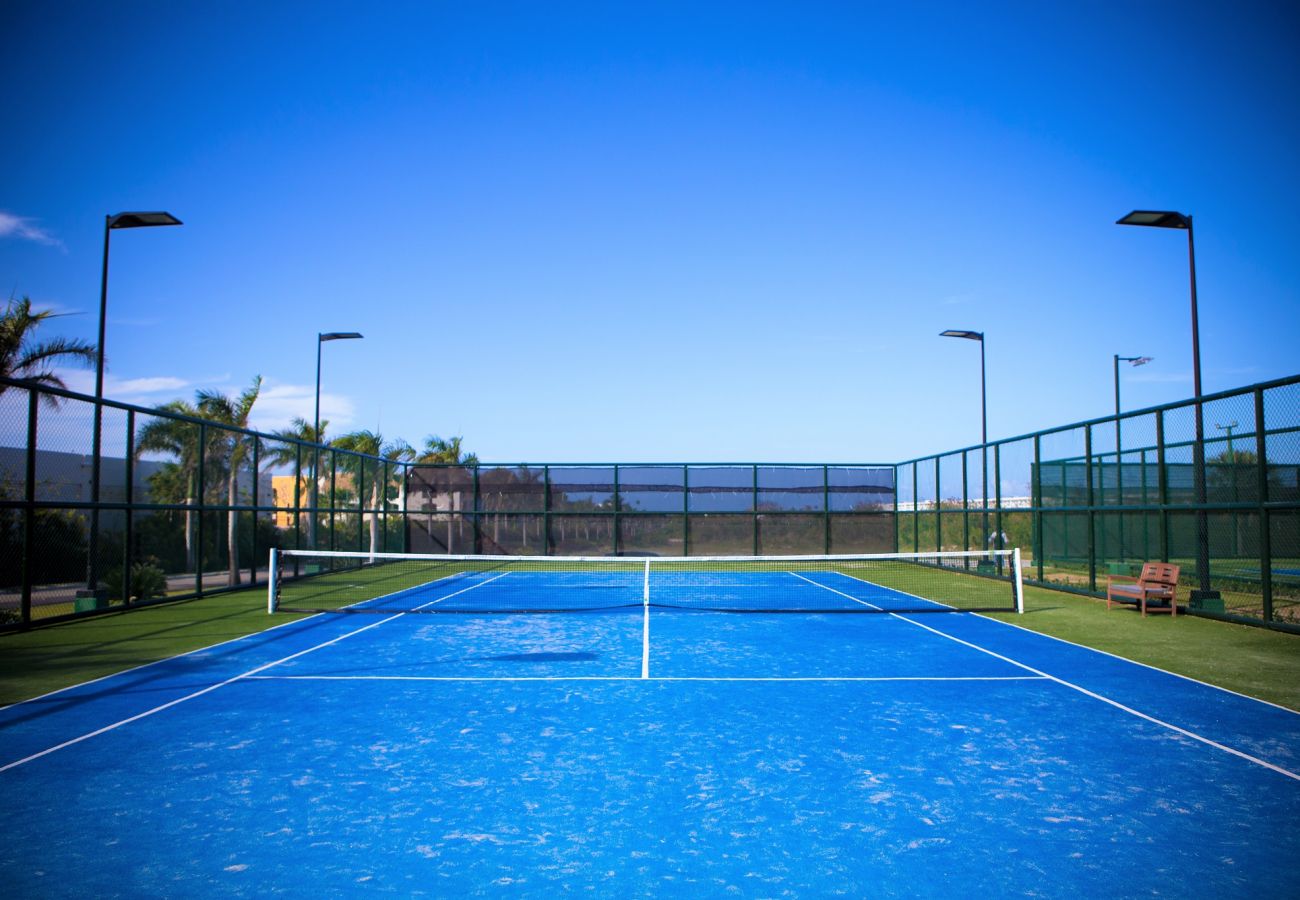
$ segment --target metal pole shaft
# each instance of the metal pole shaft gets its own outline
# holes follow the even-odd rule
[[[105,361],[106,312],[109,263],[110,216],[106,214],[105,218],[96,362],[95,399],[92,429],[92,445],[90,499],[91,504],[89,533],[87,549],[87,590],[97,590],[99,577],[98,552],[100,519],[99,506],[101,495],[102,404]]]
[[[321,366],[322,346],[321,333],[318,334],[314,415],[312,439],[313,445],[312,457],[310,501],[311,505],[308,522],[309,544],[311,549],[316,549],[316,534],[319,481],[320,405]]]
[[[982,519],[983,539],[987,550],[989,538],[988,517],[987,447],[987,405],[986,382],[985,353],[985,339],[982,333],[980,338],[981,356],[981,397],[982,431],[981,463],[982,467]]]
[[[1113,358],[1114,362],[1115,423],[1116,429],[1116,505],[1121,507],[1124,503],[1123,486],[1123,471],[1121,425],[1121,408],[1119,374],[1118,364],[1120,357],[1116,353]],[[1124,537],[1124,512],[1118,512],[1117,518],[1119,542],[1118,555],[1121,560],[1126,557]]]
[[[1118,368],[1119,357],[1117,353],[1113,357],[1114,385],[1115,411],[1117,425],[1121,411],[1120,390]]]
[[[1205,472],[1203,407],[1201,402],[1202,390],[1199,343],[1198,312],[1192,217],[1187,215],[1189,259],[1195,410],[1194,481],[1195,499],[1197,506],[1197,561],[1198,579],[1200,591],[1210,592],[1208,521],[1205,505],[1207,501]]]

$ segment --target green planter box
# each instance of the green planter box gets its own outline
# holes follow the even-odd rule
[[[78,613],[104,609],[108,606],[107,593],[103,591],[78,590],[75,595],[74,606],[74,612]]]
[[[1194,592],[1189,602],[1188,608],[1193,611],[1220,613],[1221,614],[1225,612],[1225,607],[1224,602],[1221,596],[1210,596],[1206,597],[1198,596],[1198,592]]]

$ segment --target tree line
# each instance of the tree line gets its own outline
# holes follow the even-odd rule
[[[262,473],[249,470],[257,439],[246,434],[263,382],[259,375],[237,397],[210,390],[197,390],[193,403],[178,398],[158,408],[162,414],[140,425],[134,436],[134,465],[144,454],[165,454],[172,458],[150,477],[149,490],[154,503],[183,505],[185,565],[192,572],[201,563],[195,541],[197,515],[206,502],[225,498],[227,559],[231,586],[240,583],[240,513],[240,472],[251,475],[254,493],[260,476],[273,466],[298,465],[298,441],[343,450],[343,467],[352,473],[357,492],[369,494],[369,510],[380,509],[385,501],[381,466],[363,464],[361,454],[395,463],[425,463],[478,464],[477,456],[464,450],[462,437],[428,436],[418,450],[403,439],[389,440],[376,431],[359,430],[327,438],[328,421],[322,421],[318,429],[301,417],[293,419],[291,427],[273,432],[276,443],[260,443],[255,447]],[[0,313],[0,376],[57,389],[68,388],[56,372],[59,365],[96,366],[98,349],[85,341],[63,338],[40,340],[38,330],[57,314],[50,310],[34,310],[29,297],[11,298]],[[372,551],[379,545],[379,516],[368,512]],[[307,453],[307,482],[315,484],[318,453]],[[192,420],[207,421],[221,427],[201,429]],[[307,517],[314,544],[316,515]],[[44,401],[57,406],[59,397],[45,393]]]

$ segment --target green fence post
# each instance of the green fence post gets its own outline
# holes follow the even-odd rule
[[[1159,410],[1157,414],[1156,422],[1157,430],[1157,485],[1158,501],[1160,509],[1159,516],[1160,559],[1168,563],[1170,556],[1169,513],[1168,509],[1169,495],[1166,446],[1164,430],[1164,410]]]
[[[1148,449],[1144,448],[1141,452],[1140,462],[1141,470],[1141,503],[1143,507],[1142,520],[1143,542],[1143,561],[1150,560],[1150,512],[1146,507],[1150,505],[1148,474]]]
[[[36,388],[28,388],[28,401],[27,443],[25,461],[23,561],[20,607],[20,619],[22,626],[27,627],[31,622],[35,551],[35,512],[37,435],[39,396]]]
[[[1084,425],[1085,444],[1087,523],[1087,542],[1089,591],[1096,591],[1097,548],[1096,543],[1096,508],[1092,443],[1092,425]]]
[[[134,466],[135,410],[127,409],[127,418],[125,466],[124,480],[125,498],[125,507],[124,540],[122,566],[122,605],[130,605],[132,592],[131,577],[132,547],[134,538],[133,529],[134,509]]]
[[[913,539],[912,541],[914,553],[919,553],[919,501],[918,497],[919,485],[919,462],[913,462],[911,466],[912,472],[912,494],[913,498],[912,525]]]
[[[683,465],[683,500],[682,523],[683,547],[683,556],[689,556],[690,552],[689,543],[690,539],[689,530],[689,465]]]
[[[1267,505],[1269,497],[1266,429],[1263,389],[1257,387],[1254,392],[1254,406],[1256,429],[1257,498],[1262,605],[1264,621],[1273,621],[1271,532],[1270,511]]]
[[[410,476],[412,465],[403,461],[400,475],[403,485],[401,495],[403,499],[401,512],[402,553],[410,553],[410,516],[409,512],[410,500]],[[464,512],[463,508],[460,512],[463,521]]]
[[[998,550],[1007,549],[1003,537],[1003,518],[1000,471],[1000,454],[1001,444],[994,444],[994,474],[995,512],[995,520],[994,531],[995,539],[987,549],[994,549]],[[999,575],[1003,570],[1003,556],[995,556],[996,566]],[[986,544],[989,538],[986,536]]]
[[[934,551],[942,551],[942,519],[940,511],[941,507],[941,482],[940,478],[941,466],[941,458],[937,456],[934,458],[935,478],[935,495],[934,504],[935,528],[935,544]]]
[[[824,553],[828,555],[831,553],[831,521],[830,512],[831,508],[829,484],[829,465],[823,465],[823,506],[824,528]],[[896,541],[896,528],[895,530],[895,543]]]
[[[202,421],[198,427],[198,451],[197,456],[196,489],[197,507],[195,511],[195,591],[198,596],[203,597],[204,539],[204,520],[206,487],[204,474],[206,467],[207,427]]]
[[[294,549],[302,549],[301,532],[302,526],[301,493],[302,471],[302,447],[301,443],[295,443],[294,484],[293,500],[294,508]],[[294,574],[297,575],[297,559],[295,556],[294,565]]]
[[[899,466],[896,464],[891,467],[892,496],[893,514],[893,552],[897,553],[900,552],[900,543],[899,526],[900,522],[899,515],[898,485],[899,481],[898,470]]]
[[[1042,470],[1041,463],[1041,434],[1035,434],[1033,438],[1033,446],[1034,462],[1032,468],[1031,496],[1034,542],[1034,555],[1038,581],[1044,581]]]
[[[249,585],[257,585],[258,533],[258,519],[261,509],[259,493],[260,451],[260,439],[255,435],[251,438],[253,445],[251,474],[252,478],[252,495],[251,499],[252,519],[250,526],[250,544],[251,552],[248,564],[249,568]]]
[[[543,555],[551,555],[551,524],[550,520],[551,506],[551,487],[548,464],[543,464],[543,532],[542,536],[543,550]],[[614,498],[617,505],[617,491]],[[615,552],[618,546],[615,542]]]
[[[1117,409],[1115,422],[1116,434],[1116,501],[1118,520],[1117,534],[1118,538],[1118,559],[1122,562],[1128,558],[1124,536],[1124,515],[1123,508],[1126,504],[1123,489],[1123,475],[1122,420]]]
[[[968,478],[968,454],[963,451],[961,455],[962,469],[962,490],[963,534],[963,550],[970,550],[969,507]]]
[[[328,507],[329,511],[329,547],[331,551],[336,550],[337,530],[337,510],[338,506],[337,493],[337,452],[330,452],[330,478],[329,501]]]
[[[481,511],[482,507],[480,477],[480,466],[476,463],[473,468],[473,521],[474,551],[477,555],[482,553],[482,524]]]

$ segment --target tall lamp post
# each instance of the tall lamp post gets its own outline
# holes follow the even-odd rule
[[[1113,360],[1116,430],[1116,494],[1119,507],[1124,505],[1123,488],[1122,429],[1120,393],[1119,365],[1121,361],[1130,363],[1134,367],[1141,366],[1153,361],[1153,357],[1127,357],[1114,354]],[[1124,523],[1122,511],[1118,519],[1119,551],[1122,560],[1125,556]]]
[[[1201,399],[1202,393],[1199,339],[1197,289],[1195,266],[1193,220],[1191,216],[1174,211],[1135,210],[1118,220],[1115,224],[1186,230],[1188,238],[1195,415],[1195,441],[1193,449],[1193,473],[1197,527],[1197,566],[1199,589],[1192,592],[1192,600],[1219,598],[1219,593],[1210,588],[1209,551],[1204,449],[1204,423]]]
[[[97,602],[103,598],[98,586],[99,576],[98,550],[102,468],[101,464],[103,387],[105,367],[105,344],[110,235],[113,230],[132,228],[182,225],[181,221],[167,212],[124,212],[105,216],[96,362],[95,407],[93,417],[90,500],[92,504],[88,546],[87,585],[85,594],[95,598]]]
[[[316,549],[316,521],[319,496],[319,480],[318,476],[320,435],[320,409],[322,344],[327,341],[361,339],[363,335],[356,332],[332,332],[330,333],[318,333],[315,396],[315,408],[313,424],[313,440],[315,444],[313,451],[311,502],[311,514],[309,520],[309,544],[312,549]]]
[[[969,330],[944,330],[940,336],[978,341],[980,345],[981,361],[981,417],[982,425],[981,438],[982,498],[982,526],[983,540],[987,548],[990,536],[988,521],[987,439],[987,405],[985,367],[985,333]]]
[[[1117,452],[1120,448],[1119,437],[1119,418],[1121,413],[1119,367],[1119,362],[1128,362],[1134,367],[1142,366],[1153,361],[1154,357],[1127,357],[1116,354],[1113,358],[1114,362],[1114,383],[1115,411],[1117,423]]]

